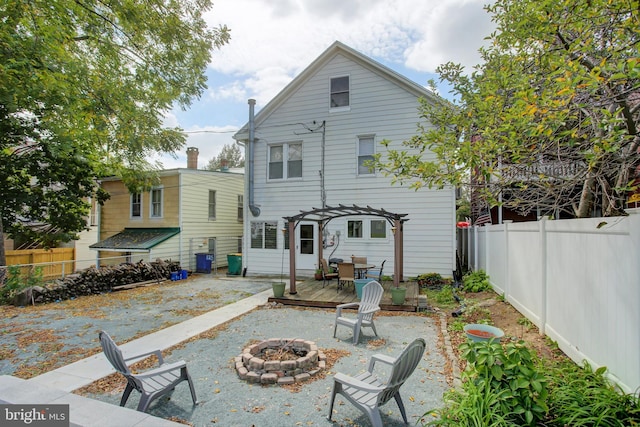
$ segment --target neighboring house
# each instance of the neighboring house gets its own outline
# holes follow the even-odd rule
[[[538,163],[530,165],[502,164],[499,172],[505,182],[510,182],[514,187],[513,191],[504,187],[500,194],[502,205],[488,208],[487,203],[476,189],[486,185],[485,179],[476,179],[472,177],[470,181],[471,193],[471,219],[473,225],[482,225],[486,223],[500,224],[504,221],[521,222],[536,221],[543,216],[558,219],[567,219],[574,218],[573,207],[569,202],[578,198],[583,190],[583,183],[576,179],[571,189],[564,183],[566,199],[562,200],[557,199],[558,195],[549,194],[544,185],[539,185],[541,175],[547,180],[571,180],[575,177],[582,176],[585,165],[578,162],[574,163],[565,163],[541,158]],[[515,201],[523,197],[518,187],[523,183],[528,184],[527,197],[537,202],[534,208],[530,208],[529,212],[525,214],[510,206],[509,202]],[[599,216],[601,203],[595,203],[592,215]]]
[[[98,213],[99,205],[95,199],[91,199],[89,202],[91,207],[89,217],[87,217],[87,229],[79,233],[78,240],[73,241],[72,243],[75,250],[75,270],[82,270],[90,267],[95,264],[95,253],[89,246],[99,240],[98,231]]]
[[[234,135],[235,139],[246,146],[246,198],[243,262],[248,274],[289,274],[289,247],[284,218],[316,208],[356,205],[406,215],[403,230],[403,269],[405,278],[430,271],[450,276],[455,266],[455,188],[414,190],[402,185],[392,185],[392,178],[368,168],[366,163],[377,152],[384,153],[381,140],[392,140],[390,147],[400,149],[401,143],[417,133],[419,98],[441,102],[432,92],[339,42],[335,42],[253,117],[253,100],[249,101],[249,123]],[[301,220],[295,229],[296,274],[309,275],[318,265],[318,239],[324,239],[323,257],[350,260],[351,255],[366,256],[369,262],[379,266],[385,259],[384,275],[394,273],[394,231],[392,223],[379,216],[366,215],[361,208],[357,214],[337,217],[329,221],[321,237],[318,222]]]
[[[131,194],[120,179],[110,178],[102,180],[101,185],[112,197],[100,208],[99,223],[99,234],[101,241],[90,246],[99,252],[100,264],[116,264],[124,261],[133,262],[140,260],[153,261],[157,259],[179,261],[183,268],[193,270],[197,267],[197,253],[215,253],[215,261],[218,266],[227,264],[226,254],[240,252],[243,227],[243,201],[244,181],[243,174],[239,173],[202,170],[197,169],[197,149],[191,147],[187,149],[189,167],[162,171],[160,175],[161,184],[144,193]]]
[[[94,198],[87,200],[90,206],[90,213],[86,220],[86,229],[79,232],[77,240],[72,240],[68,242],[60,242],[54,248],[70,248],[74,251],[66,251],[64,256],[59,254],[52,255],[56,262],[61,262],[57,267],[49,267],[52,273],[63,272],[66,274],[85,269],[95,264],[95,252],[89,249],[89,245],[96,242],[98,238],[97,229],[97,203]],[[30,242],[24,242],[17,247],[13,239],[8,239],[8,235],[4,234],[5,253],[7,254],[7,264],[12,265],[22,263],[25,256],[31,253],[35,253],[39,250],[45,253],[49,250],[42,249],[40,243]],[[45,262],[53,262],[53,260],[48,260]],[[44,229],[41,223],[39,226]],[[12,254],[7,251],[14,251]]]

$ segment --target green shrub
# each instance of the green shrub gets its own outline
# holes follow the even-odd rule
[[[467,362],[467,368],[464,373],[462,391],[451,391],[446,397],[446,404],[443,408],[427,412],[422,419],[423,425],[464,426],[484,427],[489,426],[497,427],[512,426],[533,426],[544,420],[548,410],[546,403],[547,395],[547,379],[537,370],[529,350],[524,346],[524,342],[506,344],[503,348],[499,342],[491,341],[485,342],[468,342],[460,346],[461,355]],[[427,416],[437,416],[438,420],[426,421]]]
[[[485,342],[468,342],[460,346],[462,358],[466,360],[469,372],[468,381],[474,382],[476,387],[496,395],[497,404],[493,409],[511,423],[522,426],[532,426],[543,420],[548,411],[546,400],[548,395],[546,378],[543,374],[538,372],[531,354],[523,341],[516,343],[510,342],[503,347],[500,343],[492,340]]]
[[[463,287],[464,291],[473,293],[486,291],[492,289],[489,280],[489,276],[482,270],[477,270],[479,271],[469,273],[463,277]]]
[[[555,381],[550,388],[551,425],[579,427],[585,426],[607,426],[616,427],[640,425],[640,397],[634,394],[626,394],[617,386],[611,383],[605,376],[606,368],[602,367],[594,371],[586,361],[583,368],[578,368],[572,363],[556,368],[553,377]]]
[[[21,267],[13,266],[9,266],[7,269],[7,277],[4,285],[0,289],[0,303],[5,304],[10,304],[15,296],[23,290],[33,286],[42,286],[43,282],[42,268],[40,267],[31,268],[27,274],[21,274]]]
[[[499,404],[499,400],[500,396],[492,392],[488,383],[481,386],[472,381],[468,381],[463,384],[463,392],[449,391],[445,396],[445,400],[447,404],[444,408],[429,411],[424,415],[420,421],[423,426],[478,427],[510,427],[513,425],[508,423],[504,416],[494,410]],[[438,417],[438,419],[427,421],[432,416]]]
[[[439,273],[424,273],[426,274],[421,274],[416,277],[416,281],[418,282],[421,287],[438,287],[444,285],[446,282]]]
[[[441,290],[436,293],[435,298],[436,302],[443,305],[454,304],[456,301],[453,295],[453,288],[448,285],[444,285]]]

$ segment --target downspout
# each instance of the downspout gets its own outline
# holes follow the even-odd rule
[[[248,206],[250,211],[254,217],[258,217],[260,214],[260,209],[254,204],[254,173],[255,129],[254,112],[256,100],[254,99],[248,99],[249,109],[249,145],[248,149],[249,161],[249,166],[248,189],[249,197]]]
[[[321,153],[321,169],[320,173],[321,179],[321,204],[323,209],[326,208],[326,199],[325,176],[325,161],[326,151],[325,153],[326,147],[326,121],[323,121],[322,126],[322,130]]]

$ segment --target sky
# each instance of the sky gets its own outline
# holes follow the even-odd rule
[[[427,86],[430,79],[438,81],[437,66],[450,61],[464,65],[469,72],[481,61],[478,51],[494,28],[490,15],[483,8],[488,0],[352,0],[214,0],[214,6],[203,16],[212,28],[225,24],[231,31],[231,42],[212,52],[211,62],[207,70],[208,88],[186,111],[176,109],[166,114],[165,123],[169,127],[180,126],[187,135],[186,145],[176,158],[170,156],[156,157],[166,169],[186,167],[186,147],[196,147],[199,151],[198,167],[202,168],[227,145],[235,144],[232,135],[249,120],[248,98],[256,99],[256,113],[336,40],[345,44],[423,86]],[[446,86],[439,86],[440,96],[451,99]]]

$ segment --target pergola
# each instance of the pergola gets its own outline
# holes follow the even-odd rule
[[[289,244],[289,248],[295,248],[295,229],[301,221],[309,221],[318,223],[319,233],[322,237],[324,229],[332,219],[349,216],[361,216],[365,215],[383,217],[391,224],[394,238],[394,271],[393,278],[395,286],[399,286],[399,284],[403,279],[403,223],[409,220],[405,217],[409,214],[402,214],[394,213],[381,209],[376,209],[369,206],[363,207],[355,205],[347,206],[341,204],[336,207],[327,206],[323,208],[313,208],[308,211],[301,211],[296,215],[288,217],[282,217],[288,222]],[[296,267],[295,250],[289,250],[289,263],[290,279],[289,294],[296,294]],[[323,256],[323,240],[321,237],[318,241],[318,266]]]

